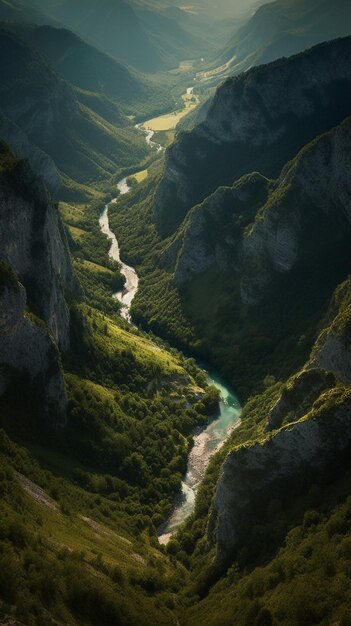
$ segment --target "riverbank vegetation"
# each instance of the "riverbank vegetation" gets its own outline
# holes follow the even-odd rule
[[[184,568],[175,564],[171,566],[168,559],[145,538],[136,539],[130,531],[127,517],[118,513],[118,505],[107,496],[83,489],[69,479],[62,470],[58,473],[60,453],[53,454],[45,447],[37,446],[35,454],[44,453],[39,464],[25,447],[11,441],[1,429],[0,434],[0,615],[10,616],[30,626],[57,626],[63,623],[69,623],[75,626],[83,622],[92,626],[108,626],[115,624],[140,625],[140,609],[143,614],[143,623],[148,625],[174,623],[173,610],[178,602],[175,595],[185,574]],[[55,466],[55,471],[48,471],[48,465]]]

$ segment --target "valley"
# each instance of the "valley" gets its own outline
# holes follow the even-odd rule
[[[351,609],[351,277],[351,13],[347,0],[218,1],[196,0],[190,5],[163,0],[0,0],[0,625],[25,626],[350,626]]]
[[[181,119],[199,106],[199,99],[194,92],[194,88],[190,86],[182,97],[183,103],[183,108],[178,111],[175,111],[169,114],[163,115],[147,121],[143,123],[143,127],[154,132],[159,131],[175,130],[176,127]]]
[[[212,455],[216,454],[230,436],[234,429],[240,425],[240,405],[238,401],[222,380],[212,371],[211,376],[207,375],[208,383],[214,386],[219,392],[218,416],[213,416],[207,427],[193,437],[193,445],[188,458],[186,475],[182,483],[181,494],[177,494],[172,513],[168,521],[161,525],[158,535],[158,539],[161,545],[166,545],[172,536],[191,514],[194,510],[196,493]],[[99,223],[102,233],[111,240],[111,246],[108,253],[110,258],[120,264],[120,272],[125,278],[124,288],[112,295],[122,304],[121,315],[127,322],[132,323],[130,312],[132,302],[137,292],[139,280],[136,271],[121,260],[119,246],[116,236],[110,229],[108,215],[109,205],[106,205],[100,217]],[[130,189],[125,178],[116,185],[121,196],[129,193]],[[118,197],[111,202],[118,202]],[[147,142],[150,137],[146,136]]]

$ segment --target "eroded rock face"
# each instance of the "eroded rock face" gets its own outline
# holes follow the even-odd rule
[[[74,276],[64,230],[56,207],[50,199],[46,188],[41,179],[36,176],[27,161],[16,160],[3,143],[0,153],[0,394],[17,384],[22,385],[28,390],[39,415],[45,417],[48,426],[57,427],[65,424],[67,399],[59,351],[68,351],[70,334],[70,314],[66,299],[80,297],[80,287]]]
[[[278,180],[277,188],[257,218],[249,235],[243,239],[242,250],[242,261],[241,296],[244,303],[257,304],[273,281],[275,276],[287,274],[299,265],[307,264],[315,261],[318,256],[322,257],[326,250],[346,246],[346,238],[350,235],[351,219],[351,172],[348,164],[351,154],[351,121],[349,117],[344,123],[313,142],[297,156],[295,160],[284,168]]]
[[[177,228],[191,207],[200,202],[221,185],[227,185],[249,172],[258,171],[269,177],[277,176],[282,166],[319,133],[327,131],[340,122],[351,112],[351,39],[347,38],[318,46],[297,56],[254,69],[226,81],[218,90],[204,122],[191,131],[181,135],[168,151],[164,175],[155,194],[154,211],[156,222],[162,234],[168,234]],[[282,263],[290,262],[295,253],[292,246],[289,258],[282,257]],[[284,237],[289,241],[290,235],[288,226]]]
[[[245,227],[254,217],[258,208],[266,201],[270,180],[256,173],[241,179],[232,187],[221,187],[201,204],[192,209],[185,223],[184,228],[172,245],[174,251],[178,246],[176,262],[174,261],[176,283],[180,285],[215,264],[219,270],[225,272],[238,270],[241,247],[241,240]],[[165,251],[165,257],[169,256],[169,251]]]
[[[25,315],[26,295],[24,287],[18,283],[3,285],[0,289],[0,393],[4,392],[10,384],[15,384],[13,380],[20,380],[19,375],[25,375],[30,382],[32,394],[40,405],[40,411],[48,420],[50,427],[58,428],[65,425],[67,400],[66,391],[57,348],[45,325],[34,319]],[[22,393],[23,389],[18,389],[18,393]]]
[[[78,291],[77,283],[74,277],[64,231],[56,208],[50,200],[44,184],[33,172],[27,162],[19,162],[11,172],[0,173],[0,258],[13,268],[26,288],[28,302],[32,310],[45,321],[60,349],[64,351],[69,348],[69,313],[65,298]]]
[[[339,329],[335,332],[332,330],[328,332],[325,338],[325,341],[319,350],[314,354],[315,361],[319,366],[329,370],[335,374],[335,376],[345,384],[351,384],[351,353],[350,330],[350,323],[348,322],[347,334],[344,335]]]
[[[296,493],[312,480],[315,473],[327,471],[336,461],[339,455],[351,444],[351,401],[347,394],[329,410],[321,408],[307,419],[285,427],[262,443],[254,444],[248,447],[242,447],[229,454],[223,466],[213,503],[213,510],[208,529],[210,539],[217,544],[217,564],[221,567],[228,564],[235,554],[244,538],[246,525],[258,519],[270,499],[278,498],[292,490]]]
[[[14,154],[21,158],[27,158],[32,168],[37,174],[41,176],[46,186],[52,195],[56,198],[61,188],[61,178],[57,168],[52,158],[29,141],[25,133],[14,123],[4,116],[0,114],[0,136],[10,147]]]
[[[347,251],[351,234],[351,172],[348,164],[351,157],[351,118],[347,118],[344,122],[328,133],[319,137],[300,152],[293,161],[287,164],[276,182],[271,181],[257,173],[242,177],[231,187],[221,187],[198,206],[193,207],[175,238],[163,254],[161,261],[169,269],[173,269],[176,284],[181,285],[215,264],[219,272],[236,274],[242,303],[251,306],[256,306],[265,298],[276,297],[281,281],[290,280],[289,274],[299,270],[302,276],[307,269],[317,264],[328,271],[328,263],[335,255],[344,256],[345,275],[351,264],[351,258]]]

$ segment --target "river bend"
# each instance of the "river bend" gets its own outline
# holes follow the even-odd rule
[[[235,395],[215,372],[207,372],[209,383],[214,385],[220,392],[219,414],[204,430],[194,435],[194,445],[189,454],[187,472],[182,484],[181,494],[176,498],[171,516],[162,526],[159,536],[159,543],[166,544],[179,527],[193,511],[195,506],[196,491],[204,477],[206,469],[212,455],[220,449],[232,432],[240,423],[240,417],[241,407]],[[111,231],[109,223],[109,205],[118,202],[118,197],[105,206],[99,221],[101,231],[112,241],[109,253],[110,258],[119,263],[121,268],[121,272],[125,277],[126,281],[123,289],[112,295],[122,303],[121,316],[131,323],[130,307],[138,288],[138,276],[135,270],[121,260],[119,245],[116,235]],[[156,147],[158,151],[163,150],[161,146],[152,141],[153,131],[147,131],[141,123],[138,128],[144,132],[146,141],[150,147]],[[131,190],[125,177],[117,185],[120,195],[124,195]],[[191,88],[186,93],[192,93]]]

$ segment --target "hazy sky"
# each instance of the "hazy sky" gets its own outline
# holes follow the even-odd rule
[[[238,16],[244,13],[249,14],[253,12],[257,7],[271,0],[188,0],[129,0],[130,4],[135,4],[149,6],[177,6],[190,11],[200,12],[205,9],[207,13],[210,13],[217,17]]]

